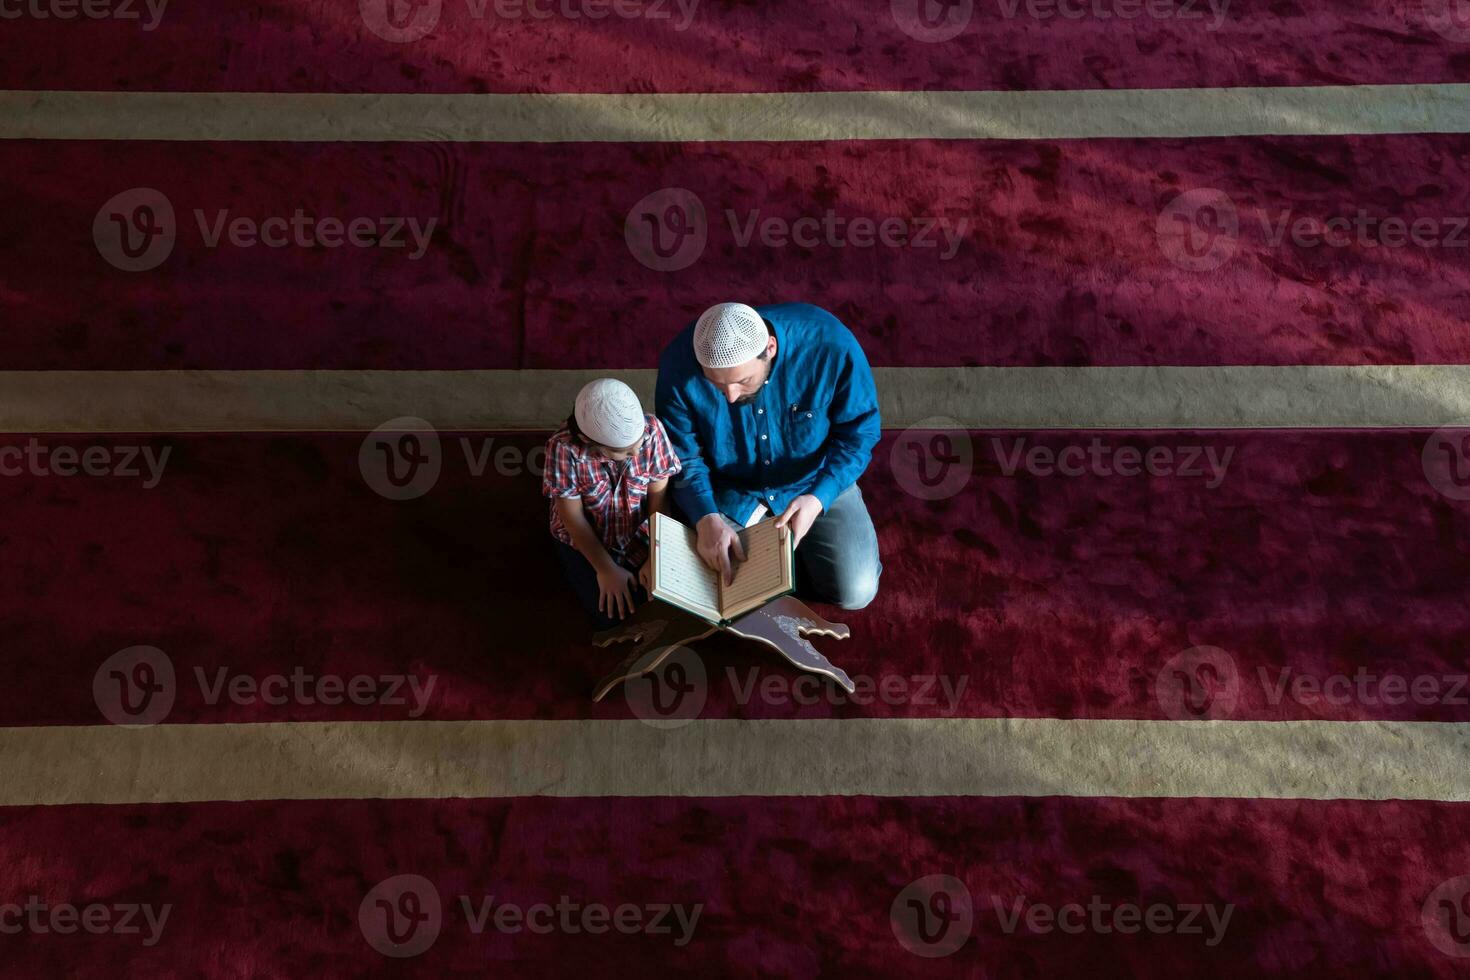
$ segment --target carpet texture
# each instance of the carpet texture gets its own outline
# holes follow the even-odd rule
[[[463,142],[418,120],[378,142],[238,139],[228,118],[190,118],[186,140],[0,137],[0,366],[64,388],[39,408],[0,390],[0,409],[52,435],[0,434],[1,744],[32,746],[0,811],[0,972],[14,977],[538,976],[1451,977],[1470,954],[1470,828],[1453,762],[1469,709],[1470,439],[1427,403],[1411,428],[1321,429],[1292,409],[1341,394],[1213,383],[1211,410],[1280,427],[1242,430],[1016,429],[974,391],[935,385],[945,433],[887,431],[863,480],[886,566],[876,603],[847,614],[853,638],[816,642],[877,697],[846,699],[727,637],[704,642],[657,678],[590,704],[592,686],[620,655],[596,648],[553,563],[531,432],[439,431],[436,479],[398,494],[363,431],[333,428],[364,413],[361,391],[288,433],[232,388],[232,432],[134,433],[88,394],[87,372],[512,369],[539,386],[554,369],[646,370],[679,327],[714,301],[811,301],[839,315],[879,368],[1470,365],[1470,137],[1438,125],[1470,79],[1470,31],[1453,2],[1112,0],[727,2],[450,0],[224,0],[206,5],[32,0],[4,7],[0,89],[26,119],[51,112],[35,93],[156,93],[261,92],[267,113],[286,94],[478,95],[464,113],[531,112],[547,93],[587,93],[606,140]],[[893,92],[1054,92],[1048,131],[1096,138],[895,138]],[[996,795],[949,781],[984,765],[924,750],[943,720],[1054,730],[1065,748]],[[734,130],[778,93],[871,92],[873,138],[757,142]],[[609,733],[606,741],[512,773],[516,796],[480,791],[430,722],[495,721],[477,763],[535,755],[537,733]],[[818,772],[783,754],[789,782],[729,777],[774,768],[770,739],[882,726],[894,742]],[[1301,99],[1275,129],[1216,126],[1152,130],[1250,86]],[[427,800],[262,792],[228,795],[262,765],[351,785],[449,787]],[[704,142],[615,108],[613,94],[719,93]],[[249,732],[249,759],[202,735],[173,770],[121,724],[187,738],[186,723]],[[308,766],[267,740],[269,721],[298,736],[313,722],[344,722]],[[1165,92],[1157,120],[1082,93],[1115,88]],[[855,769],[916,795],[828,793],[833,776]],[[1178,374],[1148,402],[1168,419],[1190,418]],[[56,469],[126,455],[133,472],[63,476]],[[647,746],[655,735],[672,747],[595,769],[620,743]],[[706,750],[758,730],[767,740],[737,760]],[[1301,732],[1276,767],[1243,750]],[[1348,798],[1313,799],[1305,774],[1332,773]],[[119,110],[140,125],[170,110],[142,98]],[[662,708],[699,692],[696,728]],[[317,222],[369,223],[352,247]],[[1390,402],[1411,411],[1429,389],[1402,384]],[[1354,86],[1408,84],[1394,100],[1360,96]],[[1136,798],[1098,787],[1189,785]],[[565,770],[597,791],[557,796]],[[1317,418],[1382,420],[1355,404]],[[102,791],[186,783],[175,795]],[[904,240],[873,244],[879,226],[895,221]],[[949,136],[941,106],[921,136]]]

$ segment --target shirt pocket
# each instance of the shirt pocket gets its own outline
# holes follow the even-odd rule
[[[591,509],[599,509],[607,503],[610,490],[610,482],[604,479],[599,479],[583,485],[581,489],[581,495],[584,507]]]
[[[826,441],[829,430],[829,423],[826,406],[802,402],[788,403],[784,413],[786,417],[785,430],[788,455],[798,458],[816,455],[821,451]]]
[[[640,502],[647,496],[649,486],[652,481],[648,475],[642,474],[630,474],[625,478],[628,497],[636,504]]]

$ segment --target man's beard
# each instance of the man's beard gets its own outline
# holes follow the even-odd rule
[[[734,404],[739,405],[743,405],[748,404],[754,401],[758,395],[759,391],[742,396],[736,400]]]

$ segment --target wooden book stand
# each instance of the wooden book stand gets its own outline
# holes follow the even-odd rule
[[[829,622],[789,594],[743,616],[723,628],[669,604],[655,600],[645,601],[624,624],[594,634],[593,643],[600,647],[632,641],[635,645],[625,659],[597,685],[592,700],[599,701],[612,689],[627,680],[655,671],[678,645],[691,643],[721,630],[772,647],[797,669],[827,676],[851,694],[855,685],[842,669],[834,665],[805,638],[809,633],[847,639],[851,632],[846,625]]]

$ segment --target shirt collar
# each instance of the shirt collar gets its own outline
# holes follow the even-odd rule
[[[769,385],[774,378],[775,373],[786,351],[786,340],[785,333],[781,325],[762,314],[763,322],[767,324],[776,339],[778,346],[777,351],[772,359],[765,385]]]

